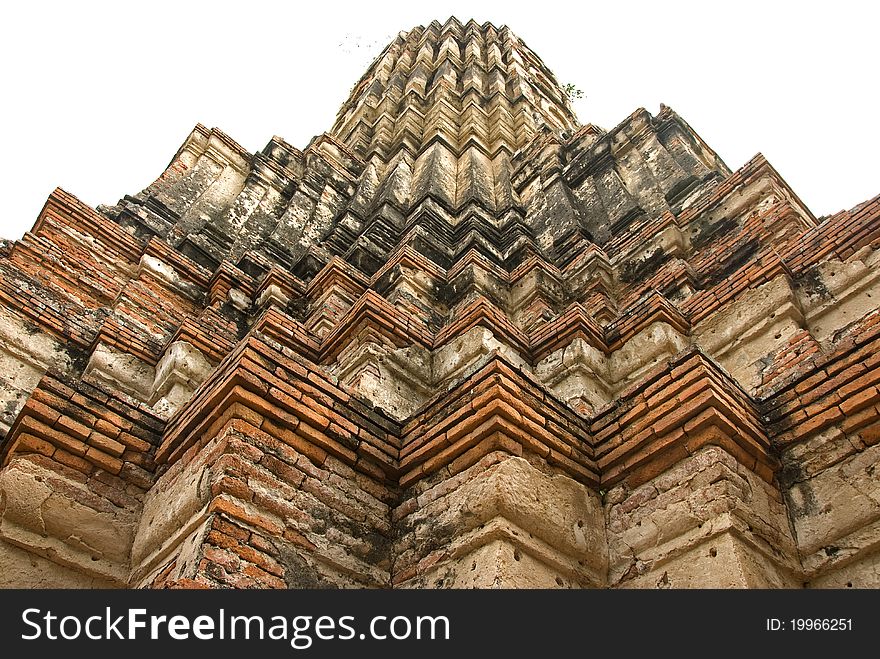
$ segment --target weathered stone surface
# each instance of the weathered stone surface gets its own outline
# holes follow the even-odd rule
[[[761,154],[732,172],[680,116],[663,104],[655,115],[640,108],[610,130],[578,122],[553,74],[509,28],[450,19],[400,33],[357,83],[328,131],[300,150],[276,136],[259,153],[250,153],[221,131],[196,125],[163,174],[143,191],[94,210],[60,189],[51,194],[31,231],[0,249],[0,586],[276,587],[877,587],[880,503],[875,474],[880,434],[880,197],[828,217],[816,218]]]
[[[0,588],[84,588],[93,589],[118,587],[118,584],[98,578],[84,572],[67,567],[5,542],[0,542]]]
[[[408,587],[441,586],[460,587],[481,586],[504,587],[556,587],[558,580],[578,587],[602,585],[606,571],[605,526],[598,495],[565,475],[548,475],[519,456],[490,455],[452,480],[435,476],[436,484],[415,497],[415,509],[398,520],[400,535],[394,547],[396,580]],[[415,567],[415,574],[404,578]]]
[[[650,580],[660,574],[657,587],[782,587],[794,585],[793,575],[798,571],[797,550],[789,528],[787,515],[774,487],[763,482],[720,448],[708,447],[681,462],[670,470],[630,492],[623,486],[609,492],[606,501],[611,561],[609,580],[623,587],[654,587]]]

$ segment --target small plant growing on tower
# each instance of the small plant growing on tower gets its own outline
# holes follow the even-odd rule
[[[566,83],[568,84],[563,85],[563,90],[567,97],[571,101],[584,98],[584,92],[575,85],[571,83]]]

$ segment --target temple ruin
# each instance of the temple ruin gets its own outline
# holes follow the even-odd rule
[[[554,75],[509,28],[452,19],[403,32],[378,56],[342,106],[332,127],[301,150],[277,137],[252,154],[219,130],[196,126],[160,177],[142,192],[96,210],[58,188],[22,239],[0,243],[0,581],[2,587],[487,588],[879,587],[880,583],[880,484],[874,472],[880,456],[880,197],[827,217],[815,217],[761,154],[733,172],[673,109],[637,110],[611,130],[579,123]]]

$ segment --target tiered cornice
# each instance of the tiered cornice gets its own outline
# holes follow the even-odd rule
[[[32,229],[0,253],[0,435],[0,585],[312,587],[317,586],[875,586],[880,502],[874,471],[879,452],[880,197],[831,216],[816,218],[760,153],[733,172],[674,110],[637,110],[611,130],[579,125],[552,73],[509,29],[450,20],[402,33],[378,57],[345,101],[332,128],[300,150],[277,137],[252,155],[219,130],[196,126],[159,180],[114,206],[92,209],[61,189],[51,195]]]

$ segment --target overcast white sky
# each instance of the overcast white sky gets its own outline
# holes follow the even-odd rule
[[[574,83],[586,96],[574,105],[581,122],[612,128],[640,105],[655,114],[661,101],[676,109],[734,170],[761,150],[817,216],[848,208],[880,192],[878,109],[878,4],[873,2],[690,1],[520,2],[341,2],[283,2],[279,0],[107,2],[94,0],[58,1],[3,2],[0,12],[0,57],[3,85],[0,100],[0,136],[6,152],[0,163],[0,237],[16,238],[31,227],[49,192],[59,185],[93,206],[139,191],[159,175],[196,122],[220,128],[250,151],[260,150],[275,133],[302,149],[312,136],[329,129],[339,106],[372,59],[397,32],[451,15],[507,25],[539,55],[562,83]]]

